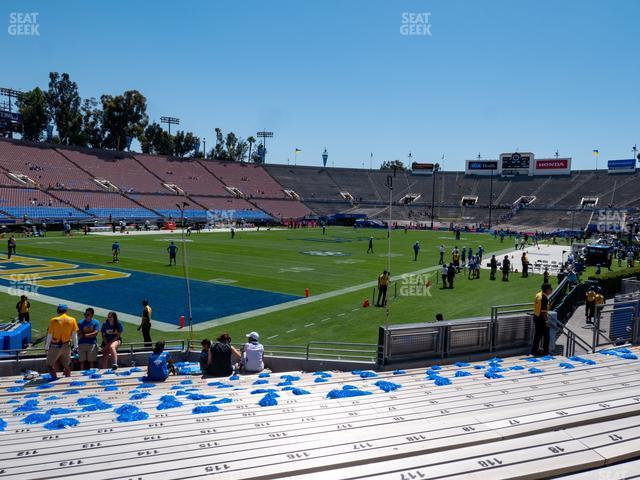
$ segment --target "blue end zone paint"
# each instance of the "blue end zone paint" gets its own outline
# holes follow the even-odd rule
[[[68,261],[80,269],[98,268],[129,273],[127,278],[106,279],[66,286],[52,287],[39,287],[38,293],[84,304],[139,316],[142,308],[140,301],[144,298],[148,299],[153,310],[152,321],[165,323],[177,326],[180,315],[188,316],[185,280],[183,278],[128,270],[109,266],[100,266]],[[197,280],[191,280],[193,323],[195,324],[252,310],[284,303],[301,297],[292,295],[227,285],[218,284]],[[14,263],[4,263],[3,275],[10,274],[11,269],[22,267]],[[0,284],[9,287],[16,287],[16,283],[4,278],[0,278]],[[37,300],[36,296],[32,294],[32,299]]]

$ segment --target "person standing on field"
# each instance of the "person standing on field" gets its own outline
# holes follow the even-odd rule
[[[169,254],[169,266],[175,266],[176,264],[176,260],[177,252],[178,248],[172,240],[167,248],[167,250]]]

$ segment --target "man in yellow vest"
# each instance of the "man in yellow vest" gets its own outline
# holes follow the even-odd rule
[[[535,330],[531,353],[533,355],[548,355],[550,342],[548,316],[549,304],[549,296],[552,292],[552,288],[550,284],[543,284],[540,291],[535,295],[533,312],[534,314],[534,326]],[[540,345],[541,340],[543,344],[541,350]]]
[[[586,300],[585,309],[586,323],[592,325],[595,314],[595,307],[596,293],[593,287],[590,287],[586,294]]]
[[[604,306],[605,302],[605,298],[600,287],[598,287],[595,298],[594,314],[594,318],[596,316],[600,317],[600,312],[601,310]]]
[[[47,353],[47,362],[52,379],[57,379],[57,372],[61,367],[66,377],[70,377],[71,349],[69,343],[72,342],[75,350],[78,346],[78,339],[77,335],[78,329],[76,319],[66,314],[68,309],[67,305],[60,304],[57,309],[57,316],[50,318],[45,345],[45,349]]]
[[[388,272],[385,270],[378,278],[378,295],[376,305],[378,307],[382,307],[386,305],[386,299],[388,286],[390,281]]]

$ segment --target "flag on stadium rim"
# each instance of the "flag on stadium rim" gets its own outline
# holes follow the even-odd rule
[[[598,149],[594,149],[593,151],[593,155],[597,156],[599,155],[599,151]]]
[[[301,149],[297,148],[296,148],[294,153],[298,154],[299,153],[301,152]]]

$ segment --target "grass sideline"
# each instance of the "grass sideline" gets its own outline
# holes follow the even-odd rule
[[[203,280],[221,278],[233,280],[233,285],[300,295],[309,287],[312,296],[375,280],[387,264],[387,234],[385,230],[330,227],[324,237],[320,229],[307,229],[249,232],[238,231],[234,240],[226,233],[193,233],[189,239],[188,252],[191,278]],[[363,299],[371,297],[372,287],[198,332],[194,338],[214,337],[227,330],[236,342],[240,342],[248,331],[257,330],[264,344],[305,344],[310,341],[342,341],[376,343],[378,326],[386,323],[385,308],[362,308]],[[439,311],[448,319],[488,315],[491,305],[526,302],[532,299],[540,284],[541,275],[532,275],[525,280],[515,273],[508,284],[488,281],[488,271],[483,270],[481,280],[469,280],[463,275],[457,276],[454,290],[442,290],[432,285],[429,296],[400,296],[390,299],[390,324],[431,321]],[[511,248],[513,243],[507,238],[503,243],[487,234],[463,233],[461,241],[455,241],[452,231],[392,231],[392,273],[396,275],[436,266],[439,244],[444,243],[448,253],[454,245],[476,248],[482,244],[486,253]],[[45,238],[18,238],[18,254],[37,256],[89,263],[108,268],[111,264],[110,246],[115,238],[92,235],[84,236],[75,231],[73,236],[50,235]],[[182,255],[179,251],[177,267],[168,267],[167,240],[181,238],[176,232],[157,236],[121,236],[122,254],[118,267],[166,275],[182,276]],[[53,306],[40,303],[35,296],[31,300],[34,337],[44,334],[48,320],[54,312]],[[14,317],[16,298],[0,293],[0,313],[3,319]],[[174,332],[151,331],[154,339],[188,339],[188,330]],[[124,341],[141,341],[141,336],[131,324],[125,324]],[[413,261],[412,244],[419,240],[422,248],[417,262]],[[374,237],[374,254],[366,254],[369,235]],[[332,255],[314,255],[303,252],[334,252]],[[194,302],[224,300],[193,298]],[[72,312],[79,320],[81,312]],[[429,278],[435,283],[435,273]],[[345,255],[336,257],[335,251]],[[153,305],[156,310],[163,306]]]

